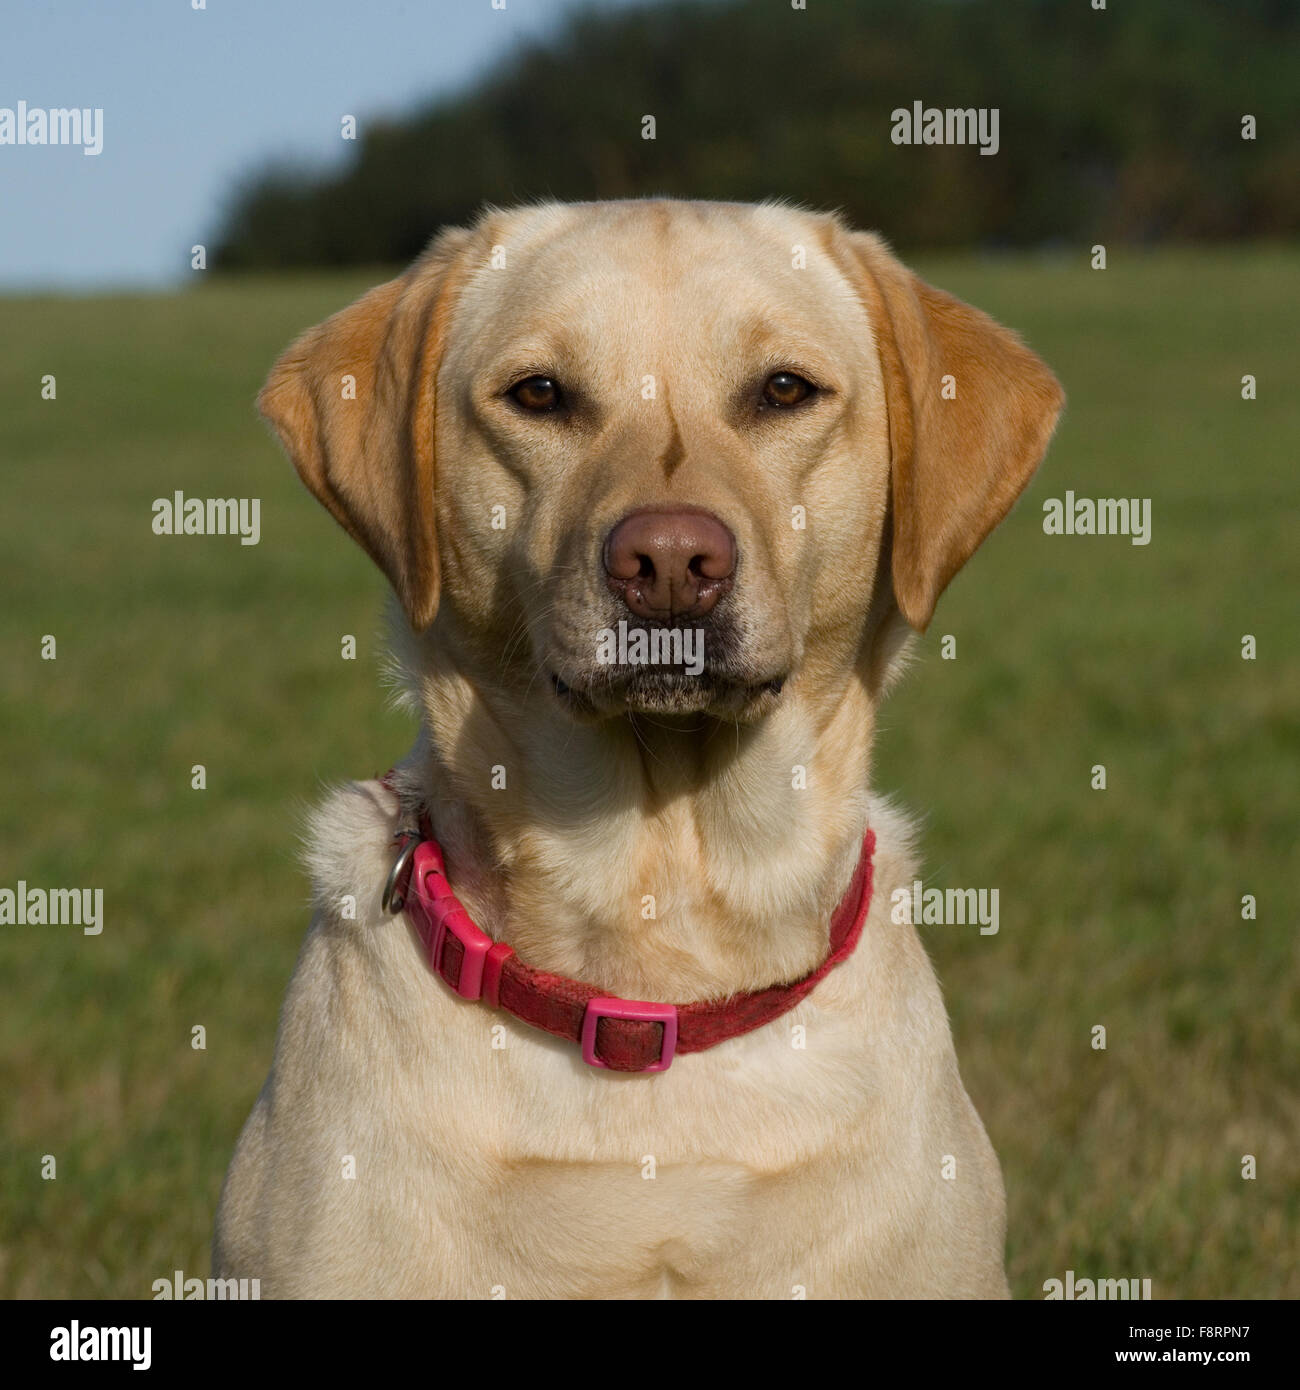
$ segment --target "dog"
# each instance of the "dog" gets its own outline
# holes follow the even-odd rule
[[[317,909],[286,995],[270,1075],[240,1136],[216,1214],[213,1265],[219,1276],[259,1278],[264,1296],[394,1298],[1006,1298],[1004,1190],[997,1158],[961,1081],[937,980],[913,926],[890,921],[890,890],[915,877],[908,820],[868,788],[874,713],[948,583],[1012,506],[1046,452],[1064,397],[1052,372],[1009,329],[911,274],[878,236],[794,207],[655,199],[486,210],[472,227],[444,230],[409,270],[297,339],[273,368],[258,403],[307,487],[388,577],[395,597],[394,656],[421,723],[414,749],[386,778],[338,789],[311,817],[306,841]]]

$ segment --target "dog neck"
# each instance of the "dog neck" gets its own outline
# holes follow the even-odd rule
[[[414,684],[423,717],[422,737],[398,778],[406,796],[426,802],[453,886],[480,927],[538,968],[596,983],[625,997],[690,1001],[787,982],[815,968],[827,954],[829,919],[853,874],[866,824],[872,701],[856,676],[829,690],[822,680],[816,708],[792,681],[774,712],[748,727],[697,716],[674,721],[625,715],[589,725],[575,722],[539,681],[524,696],[472,676],[429,641]]]

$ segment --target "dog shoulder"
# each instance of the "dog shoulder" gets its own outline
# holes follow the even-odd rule
[[[918,861],[919,826],[912,814],[892,798],[873,793],[870,802],[870,825],[876,836],[876,845],[873,861],[874,898],[877,903],[888,900],[888,890],[905,882],[910,883]]]
[[[346,783],[332,789],[323,800],[308,812],[303,837],[302,856],[311,881],[314,906],[329,918],[364,922],[381,916],[381,893],[395,854],[393,838],[399,826],[400,806],[397,796],[379,780]]]

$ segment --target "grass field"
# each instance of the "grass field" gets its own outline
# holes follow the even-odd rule
[[[1008,1261],[1015,1293],[1033,1298],[1050,1277],[1150,1277],[1156,1297],[1300,1296],[1300,998],[1295,906],[1300,667],[1297,620],[1300,422],[1294,383],[1300,252],[1264,250],[1129,256],[1114,250],[1105,273],[1059,259],[920,261],[928,277],[1020,328],[1064,380],[1071,402],[1045,468],[1025,501],[947,593],[914,670],[883,711],[876,784],[924,815],[928,883],[999,887],[1001,931],[926,928],[953,1020],[964,1077],[1003,1162],[1009,1198]],[[278,1008],[307,919],[307,887],[296,863],[297,814],[325,781],[375,774],[407,748],[412,727],[388,708],[379,676],[382,580],[300,486],[253,414],[252,397],[277,350],[378,277],[215,281],[177,297],[0,300],[3,605],[0,609],[0,884],[103,886],[106,927],[94,938],[72,927],[0,926],[0,1294],[140,1298],[175,1269],[206,1275],[212,1211],[235,1138],[269,1065]],[[154,536],[150,503],[180,489],[188,495],[261,497],[262,542]],[[1043,535],[1042,499],[1078,495],[1152,498],[1152,542]],[[359,660],[340,661],[342,634],[357,635]],[[1259,399],[1241,400],[1243,374],[1257,376]],[[957,659],[939,658],[944,634],[957,637]],[[1258,919],[1242,920],[1242,895],[1256,896]],[[44,374],[57,378],[57,400],[40,399]],[[1242,660],[1242,635],[1257,638],[1258,659]],[[196,763],[207,767],[207,790],[190,790]],[[57,660],[40,659],[44,635],[57,638]],[[1097,763],[1107,767],[1107,790],[1089,786]]]

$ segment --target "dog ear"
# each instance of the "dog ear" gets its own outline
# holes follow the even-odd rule
[[[258,398],[259,411],[274,427],[287,454],[309,489],[385,573],[416,631],[427,627],[438,610],[439,570],[434,518],[434,391],[450,299],[448,282],[469,235],[457,228],[444,232],[403,276],[376,287],[346,309],[300,336],[276,362]]]
[[[892,574],[894,595],[908,624],[923,633],[946,586],[1007,512],[1028,483],[1045,452],[1064,401],[1063,391],[1049,368],[1012,333],[985,314],[922,282],[898,261],[878,236],[853,232],[848,237],[858,268],[857,282],[874,328],[884,380],[892,462]]]

